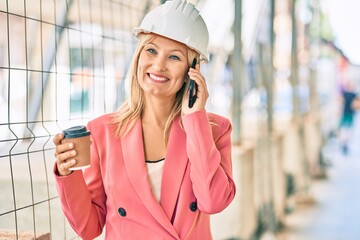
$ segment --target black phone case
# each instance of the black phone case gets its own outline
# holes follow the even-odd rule
[[[197,85],[194,80],[190,79],[189,88],[189,98],[188,107],[191,108],[192,108],[195,102],[197,97],[196,95],[198,86]],[[193,61],[191,67],[194,68],[195,68],[197,61],[195,57]]]

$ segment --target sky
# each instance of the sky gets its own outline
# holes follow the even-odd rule
[[[359,25],[360,21],[360,0],[325,0],[323,2],[329,15],[329,20],[335,35],[335,44],[340,48],[353,64],[360,65],[360,29]]]

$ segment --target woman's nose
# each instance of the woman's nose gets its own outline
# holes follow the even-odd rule
[[[154,70],[157,71],[165,71],[166,69],[166,63],[165,59],[159,56],[158,57],[154,59],[153,66]]]

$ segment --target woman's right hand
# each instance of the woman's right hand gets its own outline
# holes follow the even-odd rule
[[[72,171],[68,169],[70,168],[77,163],[76,161],[73,157],[77,154],[75,150],[74,149],[74,144],[72,143],[66,143],[62,144],[61,142],[64,137],[63,133],[59,133],[54,136],[53,141],[55,145],[55,151],[54,156],[55,154],[56,160],[57,168],[59,176],[65,176],[69,175]]]

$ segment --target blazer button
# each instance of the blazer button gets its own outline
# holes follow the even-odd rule
[[[194,212],[197,210],[197,202],[192,202],[190,205],[190,210]]]
[[[126,215],[126,210],[124,208],[120,207],[118,210],[118,213],[121,215],[119,216],[125,217]]]

